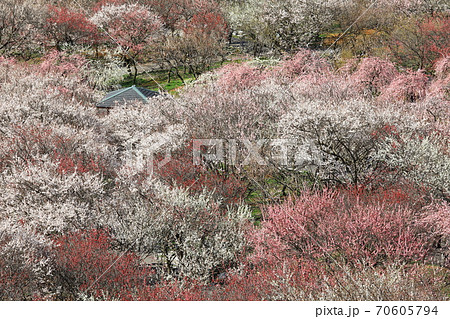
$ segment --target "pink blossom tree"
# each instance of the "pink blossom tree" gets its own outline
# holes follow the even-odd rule
[[[380,97],[381,100],[394,100],[408,102],[414,102],[425,97],[428,80],[428,76],[424,72],[420,70],[415,72],[409,70],[405,72],[400,74],[394,78],[390,84],[382,89]]]
[[[321,57],[313,51],[305,49],[301,49],[291,56],[289,56],[283,60],[280,64],[274,71],[278,71],[280,75],[286,77],[290,79],[294,79],[298,77],[314,76],[323,78],[327,76],[331,75],[332,69],[330,64],[326,59]]]
[[[286,200],[283,204],[270,206],[263,212],[264,218],[261,229],[254,234],[256,252],[254,258],[267,262],[278,262],[286,258],[303,259],[332,258],[331,256],[355,263],[369,264],[384,263],[394,260],[422,260],[427,252],[426,242],[421,238],[421,229],[414,226],[414,211],[405,207],[392,206],[388,203],[379,202],[346,195],[329,190],[320,192],[312,193],[307,192],[298,197]]]
[[[377,95],[380,93],[381,89],[390,84],[391,81],[396,77],[398,73],[393,63],[392,62],[375,57],[368,58],[364,58],[358,65],[355,72],[350,75],[350,79],[356,89],[373,95]]]
[[[450,100],[450,57],[446,56],[436,61],[435,66],[435,77],[429,86],[427,90],[427,97],[442,99],[444,104]]]
[[[263,69],[251,66],[251,65],[245,63],[243,64],[230,64],[225,66],[218,71],[219,76],[217,84],[225,90],[238,90],[247,89],[251,87],[256,85],[260,85],[261,81],[267,76]]]

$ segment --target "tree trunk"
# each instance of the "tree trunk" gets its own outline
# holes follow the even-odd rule
[[[172,82],[171,81],[171,78],[172,70],[171,67],[168,72],[168,83]]]
[[[138,70],[137,69],[136,63],[133,62],[133,67],[134,71],[133,82],[134,86],[136,84],[137,74]]]
[[[175,71],[177,76],[179,76],[177,77],[181,79],[179,80],[181,80],[183,84],[185,84],[184,80],[180,74],[178,68],[175,67]]]

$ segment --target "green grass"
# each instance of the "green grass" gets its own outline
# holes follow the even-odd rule
[[[136,85],[143,87],[148,89],[157,91],[162,87],[166,91],[170,93],[174,94],[177,89],[183,86],[188,82],[195,80],[194,75],[189,73],[185,73],[181,71],[180,74],[183,79],[185,83],[183,83],[180,78],[172,74],[170,83],[168,80],[168,70],[161,70],[159,71],[147,72],[138,74],[136,81]],[[124,87],[128,87],[133,85],[133,76],[127,75],[122,82],[118,83]],[[219,68],[224,64],[218,63],[214,63],[210,69],[215,69]]]
[[[184,85],[189,82],[195,80],[194,75],[189,73],[185,73],[180,70],[180,74],[183,79],[185,83],[182,82],[180,78],[179,78],[173,74],[171,76],[171,80],[172,81],[168,82],[168,70],[158,70],[158,71],[139,73],[137,77],[135,85],[146,88],[151,90],[158,91],[162,87],[166,91],[172,94],[176,94],[176,90]],[[234,61],[215,62],[210,66],[209,71],[219,68],[227,64],[232,63],[241,63],[245,60],[236,60]],[[133,85],[133,76],[127,75],[119,84],[123,87],[129,87]],[[204,71],[207,72],[208,70]]]
[[[143,73],[137,75],[136,81],[136,85],[142,87],[152,90],[157,91],[162,87],[166,91],[170,93],[178,88],[184,86],[183,82],[179,78],[172,76],[171,82],[168,82],[168,71],[153,71],[155,72]],[[128,74],[120,84],[124,87],[128,87],[133,85],[133,77]],[[186,74],[182,73],[181,75],[185,82],[192,80],[195,77],[191,74]]]

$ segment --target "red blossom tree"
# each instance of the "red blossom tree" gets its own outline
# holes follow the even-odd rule
[[[390,50],[395,60],[404,66],[416,69],[424,69],[428,71],[432,71],[433,63],[437,60],[442,57],[449,55],[449,50],[450,44],[448,35],[450,32],[450,17],[443,15],[427,16],[422,19],[414,19],[396,28],[391,35],[391,42],[389,45]]]
[[[291,57],[287,57],[280,65],[276,70],[279,71],[280,75],[286,77],[290,79],[300,77],[300,78],[307,77],[312,77],[316,78],[329,76],[331,73],[331,66],[326,59],[322,58],[312,51],[305,49],[300,49],[296,54]]]
[[[428,88],[427,93],[427,97],[434,97],[449,101],[450,97],[450,56],[446,56],[436,61],[435,66],[435,78],[432,82]]]
[[[244,197],[247,189],[245,183],[239,179],[239,177],[231,173],[220,172],[214,169],[209,169],[202,165],[194,165],[192,158],[192,147],[187,147],[172,155],[171,161],[160,168],[155,165],[156,168],[154,172],[157,176],[168,183],[173,186],[184,187],[194,193],[200,193],[204,190],[213,191],[216,196],[226,204],[235,204],[240,202]]]
[[[56,282],[62,289],[57,299],[77,299],[81,293],[96,298],[111,298],[125,300],[133,299],[133,293],[137,287],[145,285],[150,273],[145,267],[141,267],[139,258],[135,255],[131,253],[121,254],[113,250],[112,241],[108,233],[102,230],[93,230],[89,231],[82,231],[62,236],[55,241],[55,272]]]
[[[60,7],[49,5],[48,8],[48,15],[43,31],[47,38],[52,41],[58,50],[62,50],[62,45],[67,44],[71,45],[78,44],[98,44],[101,38],[95,25],[91,23],[83,12],[78,12],[64,7]]]
[[[218,39],[223,39],[227,36],[228,32],[228,28],[226,22],[224,18],[221,14],[214,12],[205,11],[201,11],[193,15],[193,16],[186,24],[183,30],[186,34],[195,34],[213,38]]]
[[[152,0],[148,0],[149,6],[155,10],[161,16],[165,26],[168,30],[166,39],[154,48],[153,56],[156,61],[165,68],[169,69],[169,80],[172,72],[184,82],[183,77],[179,74],[179,69],[182,68],[192,74],[197,78],[202,72],[220,59],[223,61],[225,54],[224,45],[229,33],[229,29],[224,17],[220,11],[218,5],[213,1],[206,1],[174,0],[168,1]]]
[[[121,53],[126,64],[134,69],[134,82],[136,81],[137,71],[136,62],[144,57],[148,51],[149,46],[156,41],[162,31],[163,25],[161,19],[148,7],[136,4],[113,5],[109,4],[100,8],[90,20],[103,31],[107,43],[113,47],[120,46]]]
[[[44,73],[53,73],[64,76],[73,76],[78,77],[83,67],[87,64],[87,60],[83,56],[76,54],[70,55],[66,55],[54,49],[42,57],[42,61],[38,68]]]
[[[175,32],[180,29],[186,26],[186,22],[194,21],[203,20],[205,21],[205,16],[207,16],[217,20],[209,22],[212,24],[221,24],[224,22],[224,18],[220,13],[219,5],[215,1],[209,0],[194,0],[196,1],[188,0],[145,0],[140,2],[146,4],[150,7],[160,16],[166,28],[168,28],[171,32]],[[199,30],[203,33],[205,30]]]

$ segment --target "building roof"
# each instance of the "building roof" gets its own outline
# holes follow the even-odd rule
[[[146,89],[141,87],[137,87],[133,85],[133,86],[126,88],[121,89],[114,91],[108,93],[96,106],[100,108],[109,108],[113,107],[117,104],[122,104],[126,102],[137,101],[135,100],[142,102],[147,103],[149,98],[155,96],[159,94],[158,92]]]

